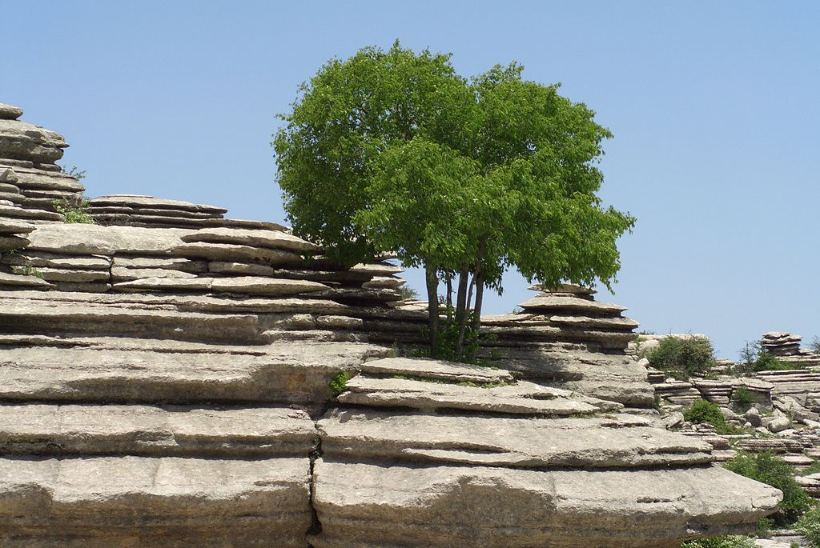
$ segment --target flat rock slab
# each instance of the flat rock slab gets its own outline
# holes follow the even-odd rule
[[[0,458],[0,544],[7,546],[124,546],[181,546],[195,538],[198,546],[257,545],[260,539],[276,538],[276,546],[305,546],[304,534],[311,522],[308,481],[310,464],[307,457],[254,460],[226,460],[175,458],[154,458],[128,456],[59,459]]]
[[[378,407],[406,407],[423,410],[452,409],[493,413],[558,416],[586,415],[601,411],[611,411],[621,409],[621,404],[574,395],[570,392],[523,381],[515,384],[499,386],[464,385],[394,378],[374,378],[360,375],[347,382],[347,391],[336,398],[340,403]]]
[[[97,255],[111,256],[120,254],[170,255],[172,250],[181,244],[181,237],[190,232],[182,229],[156,229],[136,227],[106,226],[83,224],[52,224],[39,226],[28,236],[31,241],[30,249],[66,254]]]
[[[112,405],[0,404],[0,454],[43,454],[58,455],[81,454],[89,455],[122,454],[154,456],[221,456],[234,458],[254,455],[305,456],[312,450],[316,434],[313,422],[305,411],[285,408],[257,408],[233,409],[178,407],[161,407],[138,405]]]
[[[108,195],[95,198],[90,201],[90,206],[95,207],[118,206],[131,207],[137,209],[175,209],[186,211],[208,213],[221,215],[227,212],[227,209],[209,205],[199,204],[179,200],[165,199],[142,195],[124,194],[117,195]]]
[[[557,296],[545,295],[534,297],[520,304],[520,306],[527,311],[549,311],[560,312],[571,311],[593,313],[600,315],[604,315],[617,316],[627,309],[619,305],[594,301],[570,296]]]
[[[18,219],[62,222],[64,220],[62,215],[49,211],[34,209],[25,209],[20,207],[16,207],[12,205],[0,205],[0,217]]]
[[[0,271],[0,286],[22,287],[48,289],[54,287],[50,283],[36,276],[19,274],[7,273]]]
[[[327,383],[342,370],[355,368],[367,357],[383,350],[366,344],[350,343],[315,343],[305,342],[259,347],[256,354],[245,353],[253,348],[239,347],[235,353],[228,347],[213,346],[210,353],[205,345],[188,345],[198,352],[170,352],[167,348],[175,348],[173,341],[165,341],[157,351],[121,349],[106,347],[94,348],[46,346],[5,348],[0,353],[0,399],[17,401],[104,402],[188,403],[199,402],[256,402],[312,404],[329,400],[332,396]]]
[[[707,463],[712,461],[711,446],[706,442],[651,426],[650,420],[630,415],[616,415],[610,418],[510,418],[438,415],[367,410],[336,410],[330,411],[318,424],[326,458],[362,459],[377,458],[422,462],[446,462],[480,465],[517,467],[626,468]]]
[[[0,293],[0,331],[11,333],[57,333],[74,336],[84,334],[124,336],[153,337],[160,339],[205,340],[215,342],[243,343],[258,342],[261,332],[258,316],[249,314],[209,314],[194,312],[187,312],[125,304],[119,306],[100,302],[95,303],[90,299],[82,306],[75,306],[80,299],[70,301],[50,300],[51,293],[41,300],[17,299],[7,293]],[[33,276],[21,276],[5,275],[2,283],[14,283],[16,278],[22,278],[26,285],[49,284]]]
[[[495,383],[504,382],[511,382],[515,379],[509,371],[502,369],[450,362],[439,360],[415,358],[387,358],[378,360],[369,361],[362,365],[362,372],[374,375],[400,375],[418,378],[440,379],[452,382]]]
[[[9,120],[15,120],[20,117],[23,113],[22,109],[16,106],[3,103],[0,103],[0,119]]]
[[[31,224],[26,222],[18,221],[11,219],[0,218],[0,235],[15,234],[27,234],[33,231],[35,227]]]
[[[281,279],[251,276],[222,278],[173,276],[175,277],[162,277],[144,278],[115,284],[114,289],[143,290],[163,290],[206,291],[220,293],[233,293],[251,295],[278,296],[288,296],[328,290],[328,286],[317,282],[302,280]]]
[[[257,262],[269,265],[298,264],[304,262],[298,254],[288,251],[242,245],[198,242],[194,242],[180,245],[172,249],[173,256],[192,258],[203,258],[211,260],[227,262]]]
[[[309,540],[316,547],[356,546],[361,547],[402,546],[485,546],[497,548],[523,546],[587,548],[593,546],[621,548],[677,548],[682,540],[694,534],[716,535],[753,529],[756,521],[771,512],[781,497],[780,491],[714,466],[685,469],[618,471],[542,471],[479,467],[436,466],[427,468],[344,463],[318,459],[314,469],[314,503],[323,531]]]
[[[80,193],[85,190],[83,185],[74,177],[60,171],[53,171],[40,169],[29,167],[14,167],[15,174],[17,175],[17,180],[14,184],[20,187],[22,191],[33,190],[37,190],[60,191],[73,194]]]
[[[11,256],[4,256],[0,258],[0,262],[6,264],[22,266],[58,268],[66,269],[87,270],[101,270],[108,271],[111,265],[111,259],[107,257],[69,256],[42,252],[22,250]]]
[[[52,163],[60,159],[63,154],[63,150],[67,145],[62,136],[55,132],[26,122],[0,117],[0,157],[21,160],[29,160],[44,163]]]
[[[296,236],[282,231],[266,230],[256,230],[220,227],[221,228],[208,228],[200,230],[182,239],[186,242],[206,242],[228,244],[234,244],[265,248],[307,252],[319,252],[321,248]]]

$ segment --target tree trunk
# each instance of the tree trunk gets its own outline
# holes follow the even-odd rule
[[[486,240],[480,240],[478,248],[478,256],[476,265],[476,269],[473,280],[476,286],[476,295],[472,321],[472,329],[475,336],[478,337],[480,328],[481,316],[481,312],[483,303],[484,283],[485,278],[481,266],[481,262],[485,253],[486,245]]]
[[[430,352],[431,356],[435,356],[438,346],[439,321],[438,300],[437,290],[438,284],[437,269],[429,265],[425,265],[426,283],[427,288],[428,304],[429,333]]]
[[[450,271],[445,272],[446,294],[446,305],[449,311],[452,307],[452,296],[453,290],[452,281],[453,273]]]
[[[474,333],[478,336],[481,319],[481,311],[483,303],[484,281],[483,277],[480,273],[476,273],[475,278],[476,290],[476,294],[474,310],[474,314],[472,320],[472,328]]]
[[[461,325],[466,311],[466,296],[469,278],[469,270],[464,266],[459,273],[459,283],[457,292],[457,296],[455,312],[455,321],[457,325]]]
[[[461,361],[464,357],[464,340],[469,316],[468,312],[472,301],[473,289],[476,281],[475,274],[474,274],[470,283],[465,304],[465,311],[461,322],[458,327],[458,335],[456,349],[456,355],[458,360]]]

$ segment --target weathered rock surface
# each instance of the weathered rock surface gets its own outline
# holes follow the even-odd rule
[[[321,458],[314,467],[315,505],[323,532],[311,538],[314,547],[346,546],[525,546],[570,547],[600,546],[615,547],[677,547],[686,536],[708,534],[739,528],[753,516],[762,517],[779,498],[777,490],[737,476],[719,467],[641,471],[541,471],[491,467],[434,466],[425,468],[327,461]]]
[[[114,457],[58,458],[41,459],[0,457],[0,491],[3,503],[0,507],[0,542],[5,546],[103,546],[108,545],[183,546],[195,539],[199,546],[268,545],[273,538],[280,546],[305,546],[304,534],[311,522],[308,483],[309,460],[305,457],[252,460],[220,460],[165,457],[161,458],[120,456]]]
[[[386,255],[347,269],[276,223],[225,219],[223,208],[144,196],[116,195],[91,200],[89,212],[98,225],[65,224],[53,203],[82,204],[80,180],[53,163],[66,145],[60,135],[17,120],[20,110],[0,104],[0,245],[15,251],[0,254],[0,546],[336,546],[672,546],[689,536],[748,530],[777,503],[779,492],[716,467],[722,442],[668,431],[657,419],[646,367],[625,352],[637,323],[622,316],[623,307],[596,302],[590,289],[565,284],[527,302],[522,313],[486,318],[480,335],[482,367],[392,356],[425,341],[426,305],[402,300],[400,270]],[[812,418],[802,401],[788,407]],[[795,442],[781,446],[796,458]]]

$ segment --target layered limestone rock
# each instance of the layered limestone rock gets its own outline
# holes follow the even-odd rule
[[[764,334],[761,340],[761,348],[784,362],[804,367],[815,366],[820,366],[820,354],[815,352],[801,347],[801,343],[802,339],[800,335],[783,332],[769,332]]]
[[[67,224],[34,199],[32,181],[69,193],[82,191],[53,164],[66,144],[57,134],[18,122],[20,110],[0,104],[1,191],[26,197],[0,204],[0,545],[7,546],[296,546],[475,545],[498,546],[674,546],[686,537],[749,529],[779,501],[779,492],[717,468],[711,444],[664,429],[651,414],[653,392],[644,367],[624,351],[637,324],[622,316],[623,307],[595,302],[590,291],[568,286],[525,302],[523,313],[486,318],[482,355],[496,367],[482,367],[395,356],[423,339],[426,311],[400,300],[401,269],[384,257],[346,269],[276,223],[224,219],[222,208],[137,196],[110,196],[91,201],[96,225]]]

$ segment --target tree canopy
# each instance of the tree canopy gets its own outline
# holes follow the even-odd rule
[[[432,352],[438,345],[440,280],[446,281],[446,302],[450,305],[452,282],[458,280],[453,318],[457,326],[457,357],[461,355],[466,330],[478,330],[484,287],[500,290],[502,273],[513,265],[527,278],[548,287],[567,281],[591,286],[597,279],[609,287],[621,265],[615,241],[634,225],[634,217],[603,205],[597,193],[604,179],[597,165],[610,132],[595,122],[593,111],[558,94],[558,85],[548,86],[523,79],[521,65],[496,66],[471,80],[457,75],[448,55],[406,50],[396,43],[388,51],[366,47],[348,60],[331,60],[304,86],[274,140],[280,184],[289,218],[297,234],[325,245],[335,258],[350,265],[384,251],[396,252],[404,266],[422,266],[426,271]]]

